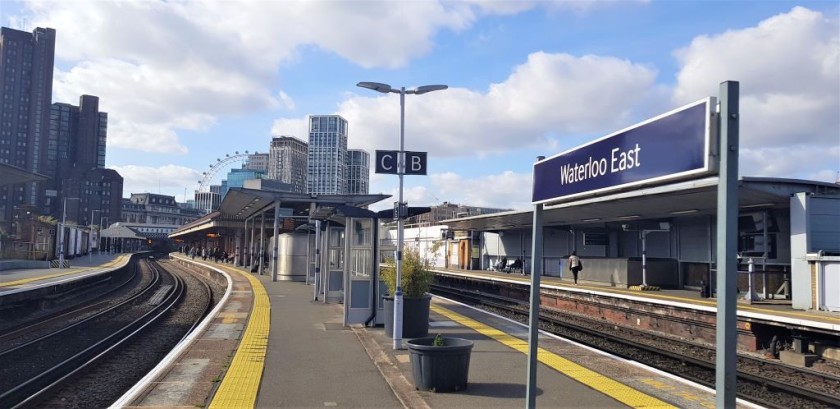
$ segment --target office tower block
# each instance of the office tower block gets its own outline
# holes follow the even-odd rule
[[[370,165],[370,155],[365,150],[349,149],[347,157],[347,194],[369,194]]]
[[[347,173],[347,153],[348,125],[345,119],[337,115],[315,115],[309,117],[309,139],[307,173],[307,192],[313,194],[342,194],[346,193]]]
[[[272,138],[269,152],[268,179],[276,180],[288,184],[292,186],[292,192],[299,193],[307,193],[307,180],[308,144],[302,140],[289,136],[280,136]]]

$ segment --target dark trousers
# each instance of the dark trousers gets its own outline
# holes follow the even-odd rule
[[[580,269],[581,271],[580,267],[572,267],[571,270],[573,274],[574,281],[575,285],[578,281],[578,276]]]

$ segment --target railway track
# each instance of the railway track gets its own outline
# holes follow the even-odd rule
[[[100,310],[85,319],[68,326],[63,326],[48,334],[0,353],[0,407],[7,408],[31,407],[94,408],[107,406],[135,383],[193,329],[212,307],[215,292],[205,281],[178,269],[173,262],[165,269],[155,262],[145,262],[140,268],[154,278],[132,297],[117,304]]]
[[[710,347],[647,331],[642,331],[548,308],[541,307],[540,328],[544,330],[628,359],[634,360],[711,388],[715,388],[715,350]],[[786,365],[775,361],[739,354],[737,392],[740,398],[771,408],[791,408],[796,407],[819,408],[840,408],[840,378],[834,375]],[[460,301],[513,319],[528,324],[529,305],[527,301],[470,290],[434,285],[432,293]]]
[[[49,309],[35,317],[26,317],[0,329],[0,355],[7,349],[17,347],[36,338],[47,335],[58,326],[68,326],[83,320],[102,310],[118,304],[137,295],[153,282],[150,278],[138,273],[136,262],[129,265],[130,273],[124,275],[114,274],[112,280],[119,281],[101,291],[96,298],[76,303],[70,303],[65,308]]]

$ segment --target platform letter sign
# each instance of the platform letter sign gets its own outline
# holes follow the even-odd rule
[[[398,159],[399,151],[385,151],[377,150],[376,153],[375,173],[382,174],[399,174],[398,163]],[[409,175],[427,175],[427,152],[413,152],[405,151],[406,163],[404,174]]]
[[[427,152],[409,152],[405,152],[406,156],[406,164],[405,175],[426,175],[427,161]]]
[[[398,162],[398,151],[385,151],[377,150],[375,157],[375,173],[380,174],[398,174],[397,166]]]
[[[669,181],[697,178],[716,173],[716,165],[711,156],[716,150],[716,138],[713,113],[715,99],[711,97],[688,105],[538,162],[534,166],[532,200],[534,204],[574,199],[584,196],[593,196],[635,186],[660,184]]]

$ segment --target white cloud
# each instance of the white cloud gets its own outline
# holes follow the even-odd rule
[[[308,141],[308,127],[306,118],[298,119],[288,119],[282,118],[274,121],[271,130],[271,136],[293,136],[304,141]]]
[[[114,166],[110,167],[118,172],[124,179],[123,188],[124,196],[128,197],[131,193],[140,193],[149,192],[165,194],[175,196],[177,201],[183,202],[185,190],[187,198],[193,199],[195,188],[202,175],[194,169],[176,165],[167,165],[160,167],[152,167],[129,165],[127,166]]]
[[[431,175],[431,182],[435,189],[435,193],[441,195],[440,199],[452,203],[495,208],[526,209],[530,207],[530,186],[532,186],[532,175],[507,171],[500,174],[488,175],[473,179],[469,179],[450,172]],[[510,192],[524,192],[520,195],[514,195]]]
[[[515,67],[511,75],[502,83],[493,84],[483,93],[456,87],[419,96],[407,94],[405,104],[405,131],[406,149],[425,151],[440,157],[495,154],[527,146],[546,146],[551,138],[561,135],[578,135],[582,133],[601,132],[625,126],[635,115],[633,110],[651,91],[656,74],[654,69],[616,58],[587,55],[582,57],[538,52],[530,55],[525,63]],[[359,95],[349,98],[340,105],[338,113],[351,122],[351,144],[371,152],[378,149],[398,148],[400,108],[397,94],[381,96],[360,89]]]
[[[25,3],[32,25],[57,29],[56,55],[59,67],[70,67],[56,70],[54,89],[58,102],[73,102],[82,94],[101,96],[100,110],[109,112],[114,126],[108,137],[115,146],[155,152],[183,153],[187,150],[178,139],[180,130],[200,131],[215,123],[219,117],[279,108],[292,109],[295,103],[278,86],[277,68],[281,62],[294,60],[300,46],[313,46],[336,54],[364,67],[398,67],[431,51],[435,34],[441,30],[461,30],[471,25],[475,18],[469,6],[457,4],[447,6],[442,2],[331,2],[285,1],[269,2],[201,0],[181,2],[127,1],[113,2],[103,1],[87,2],[83,8],[75,1],[31,0]],[[161,142],[150,147],[149,140]]]
[[[757,26],[716,35],[696,37],[689,46],[674,53],[682,65],[673,97],[676,104],[718,94],[719,83],[728,80],[740,81],[740,138],[742,153],[741,174],[752,176],[769,176],[802,178],[814,175],[825,181],[835,181],[824,177],[840,170],[837,152],[840,145],[840,28],[838,20],[808,9],[797,7],[788,12],[762,21]]]

